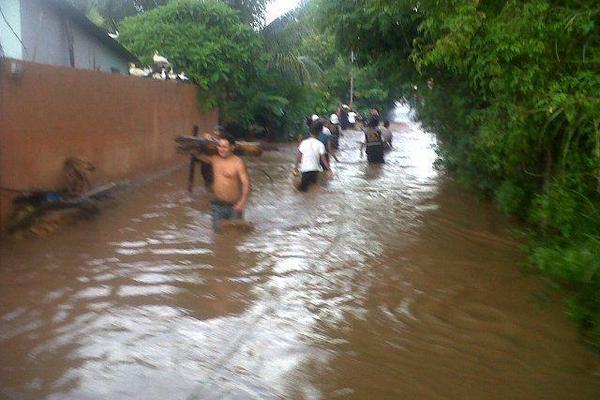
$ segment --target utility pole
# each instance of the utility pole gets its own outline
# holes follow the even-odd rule
[[[351,59],[350,78],[350,97],[349,104],[350,108],[353,108],[353,99],[354,83],[353,68],[355,56],[353,50],[351,50]]]

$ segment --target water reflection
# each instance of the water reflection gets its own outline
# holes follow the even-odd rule
[[[395,125],[394,147],[383,167],[368,166],[358,155],[358,132],[345,135],[334,179],[306,196],[292,191],[290,172],[294,149],[284,147],[249,163],[254,188],[246,217],[254,223],[253,233],[230,230],[219,236],[211,232],[208,196],[200,186],[192,196],[185,191],[185,171],[129,194],[94,222],[86,222],[44,241],[6,243],[0,251],[4,279],[0,284],[0,397],[11,399],[200,399],[457,398],[503,398],[593,399],[600,389],[594,357],[578,343],[575,331],[563,315],[559,301],[549,293],[547,305],[530,302],[530,294],[546,290],[536,279],[520,275],[518,246],[507,232],[507,221],[494,212],[491,206],[464,192],[432,167],[434,139],[414,125]]]

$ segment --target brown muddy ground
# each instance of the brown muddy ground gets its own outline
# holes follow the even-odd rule
[[[465,191],[431,166],[435,158],[433,137],[411,124],[396,127],[394,150],[383,167],[369,167],[358,156],[357,131],[342,138],[341,162],[334,165],[336,178],[304,196],[291,190],[292,147],[283,147],[249,163],[254,188],[246,216],[254,225],[253,233],[230,231],[218,236],[211,232],[208,195],[201,186],[191,195],[186,192],[186,171],[181,171],[120,198],[93,221],[83,221],[49,238],[3,243],[0,252],[0,399],[527,399],[600,399],[600,368],[594,355],[581,344],[573,324],[564,315],[561,300],[537,277],[524,275],[520,267],[524,258],[510,232],[510,225],[490,204]]]

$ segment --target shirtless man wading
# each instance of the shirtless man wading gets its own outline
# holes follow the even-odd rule
[[[214,231],[220,231],[220,224],[221,220],[235,219],[241,219],[248,200],[250,189],[250,183],[248,173],[245,165],[241,158],[237,157],[233,153],[235,146],[235,139],[229,135],[225,135],[218,141],[217,148],[218,155],[209,156],[207,155],[196,155],[197,159],[212,165],[214,178],[212,188],[214,199],[211,204],[212,220]]]

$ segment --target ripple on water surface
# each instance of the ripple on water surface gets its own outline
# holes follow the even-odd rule
[[[416,125],[395,125],[394,147],[384,166],[367,166],[357,150],[358,132],[347,132],[342,140],[339,163],[334,162],[335,178],[307,195],[292,192],[290,170],[294,155],[293,146],[285,146],[248,162],[254,188],[246,215],[255,225],[252,233],[230,231],[218,236],[211,232],[208,195],[201,186],[191,195],[186,192],[185,170],[126,195],[94,221],[79,224],[48,240],[14,243],[0,249],[4,279],[0,284],[0,395],[10,399],[221,399],[327,399],[331,398],[500,399],[596,399],[600,389],[596,359],[579,343],[573,326],[563,317],[560,301],[538,279],[520,274],[518,244],[509,236],[507,221],[488,204],[467,193],[433,168],[435,140]]]

